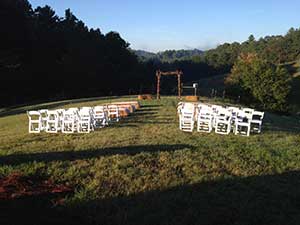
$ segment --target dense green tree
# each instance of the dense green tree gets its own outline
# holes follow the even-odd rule
[[[231,76],[227,79],[227,84],[232,85],[232,87],[241,92],[235,94],[240,94],[247,101],[251,100],[257,103],[260,107],[264,109],[283,112],[288,110],[287,107],[287,103],[288,95],[290,91],[291,87],[290,80],[291,82],[291,77],[287,70],[281,66],[278,66],[258,57],[257,55],[253,54],[242,54],[236,62],[233,67]]]

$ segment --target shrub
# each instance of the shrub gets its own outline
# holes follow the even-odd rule
[[[286,69],[281,66],[276,65],[260,58],[255,54],[242,54],[233,66],[230,76],[225,81],[228,91],[232,95],[239,95],[244,102],[257,104],[260,108],[273,111],[283,112],[287,112],[287,98],[291,88],[291,77]]]

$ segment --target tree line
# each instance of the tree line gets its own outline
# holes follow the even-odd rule
[[[156,69],[168,70],[181,69],[185,71],[186,81],[215,73],[210,66],[203,62],[197,62],[189,60],[183,60],[179,62],[165,62],[160,60],[144,61],[139,60],[137,56],[129,47],[129,43],[116,32],[109,32],[104,34],[98,29],[90,29],[67,8],[63,17],[57,16],[54,10],[49,6],[33,8],[27,0],[1,0],[0,5],[0,18],[2,31],[0,37],[0,105],[4,106],[41,101],[50,101],[64,99],[84,97],[146,93],[155,93],[155,73]],[[177,56],[183,58],[187,53],[183,50],[182,53],[176,53]],[[174,93],[172,88],[166,88],[168,94]],[[173,79],[169,84],[165,81],[166,85],[172,86]],[[175,52],[170,51],[168,55]]]
[[[206,51],[204,55],[203,60],[209,64],[217,68],[224,69],[224,71],[229,72],[236,61],[241,54],[250,53],[255,53],[261,58],[270,62],[274,64],[280,64],[300,59],[300,29],[291,28],[286,35],[267,36],[255,41],[255,37],[251,34],[245,42],[240,43],[236,42],[232,43],[226,43],[219,46],[217,48]]]
[[[141,50],[133,50],[133,51],[138,57],[141,61],[146,61],[151,60],[163,62],[167,62],[171,63],[175,61],[187,61],[191,60],[195,57],[199,57],[203,55],[204,52],[198,49],[194,49],[188,50],[180,49],[182,50],[169,50],[163,51],[156,53],[149,52]]]
[[[143,79],[143,75],[140,71],[142,67],[133,53],[128,50],[129,44],[115,32],[104,34],[98,29],[90,29],[67,8],[63,18],[58,17],[51,7],[46,6],[33,9],[27,0],[1,0],[0,7],[1,34],[0,38],[1,48],[0,61],[1,105],[14,104],[40,100],[49,100],[65,98],[73,98],[89,96],[127,94],[131,90],[137,90],[139,84]]]

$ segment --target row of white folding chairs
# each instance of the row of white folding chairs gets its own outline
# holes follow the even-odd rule
[[[72,133],[76,132],[81,133],[88,133],[92,131],[96,128],[100,128],[106,126],[110,123],[115,121],[118,122],[120,118],[119,109],[118,105],[109,105],[105,106],[87,107],[78,108],[60,109],[54,110],[50,110],[44,109],[37,111],[28,111],[27,113],[29,120],[29,133],[39,133],[42,131],[49,133],[57,133],[60,131],[63,133]]]
[[[200,104],[196,105],[193,103],[179,103],[177,108],[179,116],[179,128],[184,131],[191,132],[193,131],[195,122],[197,122],[197,132],[211,132],[214,128],[216,133],[221,134],[229,134],[232,130],[236,135],[238,134],[248,136],[250,135],[250,131],[254,132],[259,133],[261,132],[262,122],[264,116],[264,112],[260,112],[250,108],[225,107],[217,105],[212,105]]]

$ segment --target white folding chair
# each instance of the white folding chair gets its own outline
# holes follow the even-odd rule
[[[234,131],[235,126],[235,122],[237,118],[238,112],[241,110],[237,107],[231,107],[233,106],[227,108],[227,109],[230,113],[231,111],[231,119],[232,119],[231,123],[231,127],[233,130]]]
[[[182,109],[183,109],[184,103],[183,102],[179,102],[177,105],[177,114],[179,115],[180,114]]]
[[[185,104],[179,116],[179,126],[180,130],[187,132],[192,132],[194,128],[195,118],[195,108],[193,104]]]
[[[190,102],[184,102],[183,105],[182,110],[186,110],[191,111],[195,110],[195,104]]]
[[[78,133],[90,133],[93,128],[92,124],[92,120],[91,113],[89,108],[82,108],[78,111],[78,115],[77,128]]]
[[[242,110],[238,112],[238,114],[237,118],[235,122],[235,135],[250,136],[250,132],[251,122],[252,114],[247,113]]]
[[[213,112],[213,117],[214,117],[213,122],[213,126],[215,129],[216,125],[216,120],[219,110],[221,110],[224,108],[222,106],[218,105],[211,105],[211,108]]]
[[[93,112],[94,124],[95,128],[101,128],[108,125],[108,114],[106,108],[107,107],[101,106],[96,106],[95,108],[94,106]]]
[[[92,107],[81,107],[80,110],[86,111],[90,111],[94,108]]]
[[[28,111],[27,113],[29,120],[29,133],[40,133],[42,124],[41,117],[41,115],[39,111]]]
[[[41,117],[41,130],[44,131],[46,130],[47,122],[47,114],[48,110],[46,109],[41,109],[43,110],[39,110]]]
[[[255,110],[252,114],[251,125],[251,131],[255,133],[261,133],[262,123],[264,116],[264,112],[256,111]]]
[[[63,115],[63,111],[64,113],[65,109],[56,109],[56,110],[58,114],[58,130],[61,130],[62,128]]]
[[[215,133],[220,134],[229,134],[231,130],[231,112],[229,111],[225,108],[219,108],[217,114],[216,113],[215,124]]]
[[[78,110],[73,108],[69,108],[71,109],[68,109],[63,112],[62,127],[62,133],[74,133],[77,129],[77,118]]]
[[[119,109],[117,105],[109,105],[107,106],[108,112],[109,121],[114,121],[118,122],[120,119]]]
[[[231,115],[233,116],[237,116],[237,115],[240,110],[238,107],[233,107],[231,106],[226,109],[233,114]]]
[[[198,106],[198,110],[199,110],[197,118],[197,131],[200,132],[208,132],[208,133],[212,131],[213,127],[213,113],[212,108],[206,105],[200,105],[202,106]]]
[[[212,109],[211,105],[208,105],[203,103],[199,103],[198,106],[199,109],[205,108],[209,108]]]
[[[59,131],[60,127],[60,115],[59,111],[55,110],[48,110],[47,114],[47,118],[46,131],[48,133],[57,133]]]
[[[242,108],[242,111],[246,114],[250,115],[251,116],[253,114],[254,110],[255,109],[249,108]]]
[[[223,109],[225,107],[218,105],[211,105],[211,107],[214,113],[217,114],[218,114],[218,111]]]

